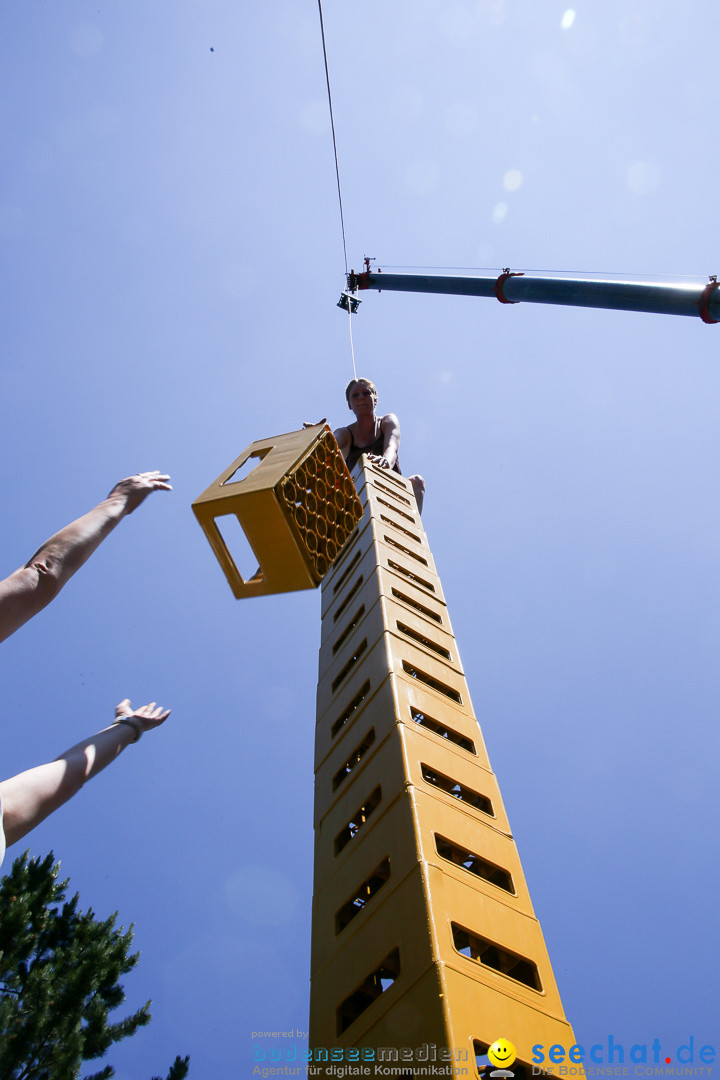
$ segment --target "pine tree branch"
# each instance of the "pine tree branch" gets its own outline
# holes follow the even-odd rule
[[[113,1044],[131,1035],[150,1021],[149,1002],[120,1021],[110,1023],[109,1014],[126,1000],[120,978],[136,966],[140,954],[131,952],[132,926],[126,931],[117,925],[117,914],[99,921],[92,910],[80,911],[78,895],[66,900],[67,880],[58,881],[58,868],[51,854],[42,861],[26,854],[15,860],[10,873],[0,880],[0,1080],[77,1080],[83,1062],[101,1058]],[[182,1080],[188,1073],[188,1059],[176,1058],[166,1080]],[[85,1080],[109,1080],[114,1074],[113,1066],[108,1065]]]

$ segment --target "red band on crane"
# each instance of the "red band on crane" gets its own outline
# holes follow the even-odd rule
[[[365,271],[356,274],[353,268],[347,276],[347,287],[350,292],[354,292],[359,289],[361,290],[369,288],[368,280],[372,271],[371,264],[373,258],[365,257]],[[383,272],[379,266],[375,272],[379,274]]]
[[[495,295],[499,302],[506,304],[514,304],[520,302],[510,300],[505,297],[503,293],[503,288],[505,281],[509,278],[516,276],[524,276],[524,272],[511,272],[509,268],[504,268],[502,273],[498,277],[495,283],[494,289]]]
[[[702,293],[699,302],[699,314],[704,323],[711,324],[718,323],[720,320],[711,317],[708,310],[710,297],[714,290],[718,288],[718,284],[717,275],[711,275],[709,280]]]

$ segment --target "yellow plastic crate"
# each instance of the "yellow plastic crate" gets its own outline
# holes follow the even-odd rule
[[[254,442],[192,503],[192,508],[211,545],[236,598],[271,594],[317,587],[331,567],[362,516],[362,507],[349,472],[328,425],[315,425],[305,429]],[[217,524],[218,517],[235,515],[257,560],[259,569],[248,580],[243,578]],[[253,458],[259,459],[256,467],[241,480],[232,479]]]

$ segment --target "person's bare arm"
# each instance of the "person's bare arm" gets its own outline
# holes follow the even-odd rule
[[[95,776],[114,760],[130,742],[137,741],[141,733],[162,724],[169,715],[169,710],[164,710],[153,702],[136,710],[132,710],[129,700],[125,699],[116,708],[116,720],[112,725],[70,748],[53,761],[27,770],[0,783],[0,796],[3,808],[3,823],[7,846],[19,840],[79,791],[86,781]]]
[[[392,469],[398,459],[400,439],[400,429],[397,415],[389,413],[385,415],[382,420],[381,427],[384,438],[384,447],[382,456],[367,455],[373,462],[383,468]]]
[[[351,433],[347,427],[341,427],[336,430],[333,433],[339,448],[344,458],[346,458],[351,448],[352,442]]]
[[[118,482],[104,501],[47,540],[25,565],[0,582],[0,641],[4,640],[52,601],[73,574],[77,571],[124,516],[133,512],[150,493],[157,490],[170,490],[169,476],[156,471],[135,475]]]

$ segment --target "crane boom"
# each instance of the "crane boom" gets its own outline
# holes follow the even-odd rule
[[[503,303],[529,302],[700,317],[706,323],[720,322],[720,293],[716,276],[710,276],[708,283],[662,283],[646,281],[606,280],[561,276],[543,276],[530,272],[504,270],[497,276],[465,276],[394,274],[371,270],[368,265],[363,273],[350,272],[347,277],[348,292],[354,293],[359,290],[395,291],[493,297]]]

